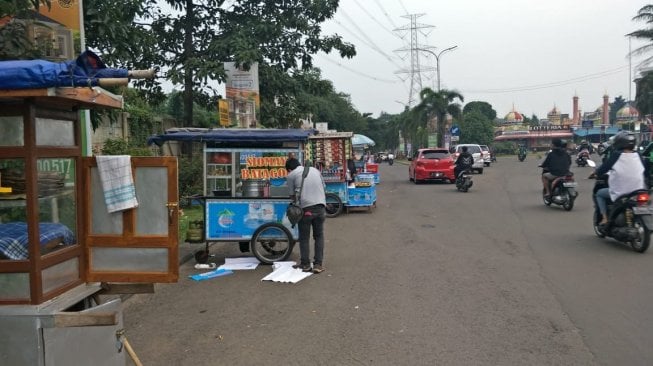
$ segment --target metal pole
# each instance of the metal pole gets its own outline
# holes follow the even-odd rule
[[[438,53],[437,54],[434,52],[428,49],[420,48],[416,48],[416,50],[421,51],[423,51],[429,53],[435,57],[436,58],[437,78],[437,90],[439,93],[441,89],[440,86],[441,86],[440,81],[440,56],[444,53],[455,49],[459,46],[456,45],[451,47],[444,49]]]

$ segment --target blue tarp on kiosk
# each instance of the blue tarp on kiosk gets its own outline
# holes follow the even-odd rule
[[[153,136],[148,139],[148,145],[155,144],[160,146],[169,141],[204,142],[233,143],[258,143],[281,142],[303,142],[307,141],[309,136],[317,133],[317,130],[291,129],[213,129],[191,128],[168,129],[165,134]]]
[[[591,128],[579,128],[574,131],[574,135],[578,137],[583,137],[595,135],[614,135],[618,133],[620,129],[617,127],[608,127],[603,130],[599,127],[595,127]]]

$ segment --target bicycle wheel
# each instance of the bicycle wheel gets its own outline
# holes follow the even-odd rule
[[[250,249],[258,260],[265,264],[271,264],[276,261],[285,261],[291,254],[294,244],[294,240],[289,230],[284,226],[275,222],[270,222],[262,225],[255,231],[250,242]]]
[[[338,195],[334,193],[326,193],[325,197],[326,199],[326,205],[325,209],[326,213],[326,217],[332,218],[337,216],[342,213],[343,205],[342,201]]]

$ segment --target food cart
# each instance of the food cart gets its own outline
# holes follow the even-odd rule
[[[287,173],[285,163],[290,154],[303,161],[307,140],[316,131],[297,129],[170,129],[164,134],[151,138],[149,142],[161,145],[167,141],[203,143],[204,189],[202,200],[204,207],[204,249],[196,252],[195,258],[199,263],[207,262],[209,255],[209,243],[216,242],[239,243],[241,252],[251,251],[262,263],[270,264],[276,261],[286,260],[291,254],[294,244],[298,239],[298,227],[292,227],[285,214],[286,209],[290,201],[286,180]]]
[[[332,132],[314,135],[309,137],[309,143],[306,152],[306,159],[312,161],[314,166],[321,171],[326,190],[327,217],[336,217],[344,210],[348,211],[350,207],[366,207],[370,209],[376,204],[376,191],[373,181],[373,176],[364,173],[364,169],[360,169],[353,182],[347,180],[347,160],[354,158],[352,139],[353,133],[349,132]]]
[[[130,166],[139,207],[109,213],[105,201],[96,158],[83,156],[82,139],[84,119],[80,109],[121,109],[124,99],[99,87],[45,87],[32,89],[0,90],[0,168],[2,175],[0,195],[0,359],[1,365],[126,365],[126,353],[123,347],[122,305],[119,296],[104,303],[99,295],[123,293],[152,292],[154,282],[177,282],[179,268],[177,238],[177,163],[175,158],[132,157]]]

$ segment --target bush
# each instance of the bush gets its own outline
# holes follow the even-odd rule
[[[190,200],[186,198],[188,197],[196,195],[201,195],[203,192],[203,162],[201,157],[178,157],[179,191],[179,196],[182,206],[186,207],[190,206]]]

